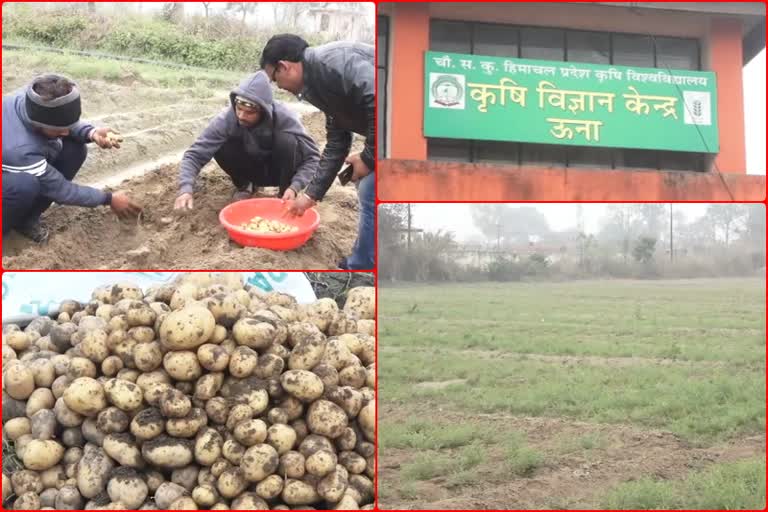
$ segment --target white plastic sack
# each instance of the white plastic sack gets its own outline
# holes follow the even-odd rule
[[[2,320],[4,324],[20,322],[42,315],[55,314],[61,302],[67,299],[88,302],[94,289],[100,286],[121,281],[128,281],[136,284],[144,289],[173,280],[180,273],[174,272],[5,272],[2,279]],[[245,272],[241,274],[247,283],[267,292],[274,291],[287,293],[295,297],[299,303],[310,303],[317,299],[307,277],[302,272]]]

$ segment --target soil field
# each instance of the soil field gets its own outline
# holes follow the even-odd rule
[[[761,278],[646,282],[633,281],[405,287],[379,289],[380,352],[380,507],[388,509],[753,509],[765,508],[765,284]]]
[[[37,246],[18,236],[7,237],[3,246],[3,266],[7,269],[233,269],[278,269],[329,268],[350,250],[356,233],[357,198],[353,190],[340,187],[331,191],[318,208],[321,218],[321,225],[307,244],[298,250],[283,252],[240,246],[232,242],[218,220],[218,213],[229,201],[232,190],[231,180],[215,167],[200,175],[194,210],[181,217],[173,211],[176,176],[175,166],[170,165],[125,182],[120,188],[127,190],[145,207],[144,214],[135,222],[122,222],[106,208],[92,209],[53,206],[45,215],[46,222],[52,232],[49,242],[42,246]]]
[[[231,182],[215,163],[209,164],[201,173],[195,197],[195,211],[180,217],[173,212],[172,205],[177,193],[177,167],[183,151],[192,143],[214,115],[227,105],[230,84],[226,80],[189,78],[185,72],[120,64],[105,77],[102,69],[115,63],[97,61],[87,71],[93,78],[78,78],[77,71],[85,72],[81,61],[10,51],[3,53],[3,93],[7,95],[43,71],[60,71],[76,79],[82,90],[84,119],[119,130],[125,139],[120,149],[104,150],[89,144],[89,156],[76,178],[77,183],[128,191],[145,209],[136,222],[121,222],[106,208],[91,209],[54,206],[42,217],[51,231],[50,241],[41,247],[13,233],[3,239],[3,267],[11,269],[333,269],[341,258],[350,252],[356,236],[358,205],[354,187],[334,186],[318,208],[322,223],[312,239],[298,251],[282,252],[240,247],[231,242],[218,220],[218,213],[228,202],[233,190]],[[321,148],[325,145],[324,115],[306,103],[286,102],[300,117]],[[277,189],[262,189],[256,196],[276,195]],[[287,99],[285,94],[275,91],[278,98]],[[356,141],[355,151],[362,146]]]

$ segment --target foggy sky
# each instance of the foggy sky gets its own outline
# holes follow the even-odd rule
[[[417,204],[412,206],[412,213],[415,227],[430,231],[440,230],[453,232],[456,236],[457,240],[462,241],[481,233],[474,225],[469,204]],[[577,219],[577,204],[557,204],[513,203],[510,207],[530,206],[534,207],[546,216],[550,229],[558,231],[576,227]],[[611,205],[597,204],[582,204],[585,229],[587,233],[595,234],[602,225],[602,219]],[[684,213],[688,222],[702,216],[705,212],[708,204],[704,203],[696,204],[673,204],[674,212],[680,211]]]

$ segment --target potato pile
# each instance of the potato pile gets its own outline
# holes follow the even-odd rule
[[[275,234],[295,232],[298,231],[298,227],[285,223],[279,221],[266,219],[259,216],[255,216],[248,222],[240,224],[241,229],[256,233],[266,233]]]
[[[11,324],[3,327],[3,438],[10,440],[23,467],[2,476],[3,500],[7,507],[18,509],[209,509],[213,510],[372,509],[374,499],[375,383],[374,288],[352,288],[342,310],[331,298],[300,306],[290,295],[243,286],[238,274],[193,273],[145,293],[132,283],[119,283],[94,290],[90,303],[63,302],[57,320],[39,316],[23,329]]]

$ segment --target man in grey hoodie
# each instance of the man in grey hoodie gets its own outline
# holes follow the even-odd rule
[[[376,137],[374,49],[372,45],[347,42],[335,42],[311,48],[306,41],[294,34],[279,34],[270,39],[263,50],[260,65],[280,88],[294,93],[299,99],[308,101],[326,114],[327,143],[313,180],[304,193],[288,203],[288,211],[295,215],[303,215],[304,211],[322,199],[330,188],[345,160],[353,168],[352,181],[357,184],[360,209],[358,236],[351,255],[339,262],[340,269],[369,270],[375,266],[375,154],[374,150]],[[353,132],[366,137],[363,152],[350,154]]]
[[[180,192],[173,205],[177,209],[193,209],[193,184],[202,167],[213,159],[231,178],[235,187],[234,200],[247,199],[259,187],[279,187],[279,196],[286,200],[294,199],[311,181],[320,157],[315,141],[307,133],[298,116],[281,103],[273,100],[272,91],[267,75],[262,71],[245,78],[230,94],[230,105],[215,117],[184,155],[180,165],[179,186]]]

